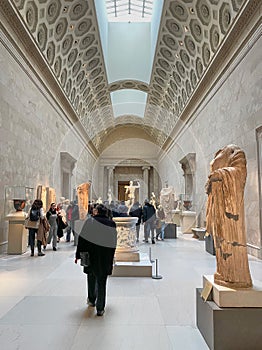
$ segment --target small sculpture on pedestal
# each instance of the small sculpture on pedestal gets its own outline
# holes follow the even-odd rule
[[[174,210],[175,194],[174,190],[172,186],[168,187],[166,187],[161,190],[160,195],[160,204],[162,205],[165,215],[165,222],[168,223],[172,223],[173,216],[172,211]]]
[[[231,288],[247,288],[252,286],[252,282],[250,274],[247,253],[245,228],[244,217],[244,190],[246,179],[246,159],[243,151],[235,145],[228,145],[217,152],[210,165],[210,174],[206,186],[206,191],[208,195],[206,218],[207,224],[206,230],[208,234],[212,234],[215,244],[217,264],[217,271],[214,276],[214,282],[218,284]]]

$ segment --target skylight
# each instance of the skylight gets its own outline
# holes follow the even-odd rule
[[[153,0],[106,0],[106,4],[108,19],[109,22],[149,22],[151,21],[153,5]]]

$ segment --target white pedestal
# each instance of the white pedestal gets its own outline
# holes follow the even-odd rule
[[[28,231],[29,230],[25,229],[24,222],[26,214],[22,211],[18,211],[18,212],[11,213],[6,216],[6,220],[10,221],[9,222],[8,237],[8,246],[7,253],[10,254],[22,254],[27,251],[28,239]]]
[[[213,287],[212,290],[212,300],[220,307],[245,307],[249,308],[254,307],[262,307],[262,283],[255,282],[252,288],[234,289],[225,287],[214,283],[214,276],[210,275],[206,276],[204,274],[203,279],[203,283],[204,289],[207,282],[211,283]]]
[[[196,212],[190,211],[182,211],[180,215],[181,221],[181,230],[184,234],[188,233],[192,234],[192,228],[196,226]]]
[[[177,224],[175,225],[180,226],[180,210],[179,210],[175,209],[177,210],[172,210],[172,223]]]
[[[152,264],[149,259],[149,257],[147,254],[139,253],[139,261],[130,261],[126,262],[120,261],[116,261],[113,270],[112,276],[115,277],[152,277]]]
[[[137,217],[116,217],[112,219],[115,221],[117,230],[117,245],[115,255],[115,261],[120,262],[137,262],[140,258],[139,251],[138,247],[136,243],[136,230],[135,225],[138,219]]]

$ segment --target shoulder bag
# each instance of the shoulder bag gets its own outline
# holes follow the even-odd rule
[[[80,262],[81,266],[85,267],[89,267],[90,265],[89,253],[87,252],[80,252],[81,264]]]
[[[40,218],[36,221],[32,221],[31,222],[30,217],[27,217],[25,220],[24,224],[26,229],[32,228],[34,229],[38,229],[39,227],[40,222]]]

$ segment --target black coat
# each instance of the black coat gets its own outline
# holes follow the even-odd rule
[[[129,215],[133,217],[137,217],[138,219],[137,224],[136,222],[136,226],[141,224],[142,214],[142,207],[139,205],[134,204],[134,205],[130,208]]]
[[[154,207],[154,206],[149,203],[146,203],[143,208],[143,217],[142,215],[143,222],[145,222],[151,219],[151,220],[155,220],[156,218],[156,211]]]
[[[97,277],[100,277],[112,274],[113,260],[117,243],[117,235],[116,226],[115,222],[104,216],[97,216],[87,219],[84,224],[79,236],[77,248],[76,253],[76,258],[80,260],[80,252],[89,252],[90,265],[88,268],[84,268],[84,272],[87,273],[91,270]]]

